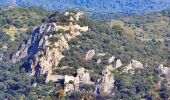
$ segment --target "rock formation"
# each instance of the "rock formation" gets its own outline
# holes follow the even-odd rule
[[[164,75],[168,74],[168,72],[170,69],[170,68],[166,67],[164,67],[162,63],[161,65],[160,63],[159,68],[161,70],[162,74],[166,74]]]
[[[86,53],[85,58],[86,62],[87,61],[92,59],[95,54],[95,50],[90,50]]]
[[[108,63],[111,64],[115,59],[115,57],[113,55],[110,59],[109,57]]]
[[[166,78],[166,79],[168,82],[169,88],[170,86],[170,68],[168,67],[164,67],[162,63],[161,65],[160,63],[159,68],[161,70],[161,74],[162,74],[166,77],[161,77],[162,80],[161,81]]]
[[[0,61],[4,60],[3,59],[3,56],[5,55],[1,54],[0,55]]]
[[[101,59],[99,58],[98,58],[96,63],[99,64],[101,63]]]
[[[114,67],[118,68],[122,66],[122,63],[120,59],[117,59],[116,62],[116,66]]]
[[[52,75],[53,67],[57,67],[59,62],[64,56],[62,53],[64,50],[68,50],[69,49],[69,45],[68,43],[70,40],[75,38],[80,35],[82,31],[88,31],[88,26],[81,27],[81,26],[75,23],[74,25],[70,21],[70,24],[68,25],[56,25],[56,23],[43,23],[33,32],[31,37],[26,43],[22,44],[18,52],[12,56],[12,62],[15,63],[19,61],[24,58],[28,57],[29,60],[28,61],[30,65],[31,70],[31,74],[29,75],[34,75],[38,73],[47,75],[46,82],[50,81],[51,80],[56,80],[56,78]],[[82,16],[82,15],[78,13],[73,15],[77,18],[81,18]],[[58,30],[62,30],[65,32],[63,33]]]
[[[77,76],[76,77],[72,76],[65,75],[64,80],[64,85],[65,85],[64,89],[65,93],[74,91],[78,91],[80,88],[80,84],[95,84],[91,81],[90,80],[90,76],[88,72],[88,71],[83,68],[79,68],[78,70],[77,68]]]
[[[96,93],[99,94],[112,94],[112,91],[114,86],[114,82],[115,82],[113,74],[109,71],[110,70],[106,68],[106,70],[105,68],[102,72],[102,78],[98,80],[96,88]]]
[[[132,59],[127,67],[126,65],[124,71],[125,72],[131,71],[135,69],[140,68],[142,69],[143,68],[143,64],[140,62],[136,60],[134,60]]]

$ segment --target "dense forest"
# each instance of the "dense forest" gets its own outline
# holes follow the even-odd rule
[[[20,99],[33,100],[38,99],[57,100],[55,99],[78,100],[84,98],[88,100],[102,100],[109,99],[120,100],[118,99],[127,100],[138,100],[142,98],[146,98],[148,100],[154,100],[158,99],[167,100],[170,96],[170,89],[168,89],[167,81],[165,79],[161,84],[161,88],[157,85],[159,78],[160,71],[157,67],[161,64],[163,64],[169,68],[170,54],[170,41],[165,39],[165,41],[157,41],[155,37],[163,34],[154,35],[150,34],[151,40],[147,41],[142,41],[138,39],[139,35],[129,31],[133,26],[142,29],[144,25],[148,25],[148,21],[143,21],[137,20],[144,16],[137,16],[129,17],[129,21],[124,21],[125,19],[118,21],[107,22],[103,22],[93,20],[87,16],[83,19],[78,22],[81,25],[89,25],[90,30],[86,32],[82,32],[82,36],[77,37],[76,39],[72,39],[69,43],[70,49],[63,52],[65,56],[60,62],[59,67],[64,66],[69,66],[75,69],[69,68],[63,70],[59,69],[54,70],[53,74],[54,73],[65,75],[73,75],[78,67],[83,67],[89,70],[94,70],[91,74],[92,80],[96,81],[97,78],[101,76],[101,72],[107,64],[107,59],[112,55],[116,56],[116,59],[122,59],[123,64],[128,64],[131,59],[135,59],[141,61],[146,67],[142,69],[137,69],[135,74],[121,73],[121,68],[116,71],[112,72],[115,77],[115,86],[113,90],[115,95],[111,96],[105,95],[96,95],[90,92],[74,92],[69,95],[64,96],[61,82],[53,82],[45,83],[45,75],[33,76],[29,76],[25,69],[22,66],[26,59],[25,59],[13,65],[10,61],[11,56],[15,53],[20,46],[31,34],[34,29],[39,26],[42,22],[46,22],[61,21],[67,22],[67,18],[57,12],[53,14],[49,11],[44,10],[35,8],[16,8],[14,9],[0,10],[0,54],[4,54],[0,62],[0,100],[6,98],[10,100]],[[97,57],[96,56],[90,61],[84,62],[82,63],[83,56],[87,51],[95,48],[96,53],[107,53],[102,59],[101,64],[96,64]],[[162,17],[167,16],[169,17],[169,13],[163,10]],[[90,89],[94,89],[93,86],[84,86],[83,88],[88,91],[90,87]],[[69,0],[74,2],[75,4],[84,3],[83,1],[79,2],[75,0]],[[19,0],[25,5],[30,4],[23,0]],[[86,7],[89,7],[88,3],[93,3],[92,1],[88,1]],[[45,1],[41,1],[38,3],[46,4]],[[149,28],[144,34],[151,31]],[[120,22],[124,22],[125,24],[121,26]],[[166,32],[163,36],[170,34]],[[30,3],[36,4],[35,1]],[[68,2],[64,0],[60,2]],[[132,21],[130,19],[138,19]],[[109,0],[104,3],[109,3]],[[53,1],[48,3],[55,3]],[[101,1],[97,3],[103,3]],[[46,6],[45,4],[40,6]],[[146,15],[151,17],[152,15]],[[152,21],[154,24],[155,20]],[[53,16],[53,19],[50,17]]]
[[[133,13],[144,13],[148,12],[159,11],[167,8],[170,4],[170,2],[166,0],[133,0],[133,2],[128,0],[122,0],[124,1],[116,0],[79,0],[35,0],[1,0],[1,2],[0,6],[4,7],[5,6],[11,6],[15,5],[27,7],[33,6],[36,7],[41,7],[52,10],[67,10],[71,8],[78,8],[83,9],[87,11],[98,13],[113,12]]]

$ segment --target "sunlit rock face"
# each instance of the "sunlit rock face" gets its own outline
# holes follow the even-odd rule
[[[112,94],[112,91],[114,86],[114,82],[115,82],[113,74],[109,71],[110,70],[106,68],[106,70],[105,68],[102,72],[102,78],[98,80],[96,87],[96,93],[98,94],[102,94],[100,95],[105,94]]]
[[[134,60],[132,59],[128,65],[124,67],[126,68],[123,70],[124,72],[133,71],[135,69],[140,69],[144,68],[143,64],[140,62],[136,60]]]
[[[108,63],[111,64],[115,59],[115,57],[113,55],[112,57],[108,59]]]
[[[170,68],[168,67],[166,67],[162,64],[160,64],[158,68],[160,69],[162,75],[166,77],[161,77],[162,80],[159,81],[163,81],[163,79],[166,79],[168,81],[168,85],[170,88]]]
[[[118,68],[122,66],[122,63],[120,59],[118,59],[117,58],[115,67]]]
[[[46,76],[46,82],[50,81],[51,80],[57,80],[57,78],[53,77],[52,73],[53,69],[53,67],[57,67],[59,62],[64,56],[62,53],[64,50],[68,50],[69,49],[69,45],[68,43],[70,40],[75,38],[80,35],[82,31],[88,31],[88,26],[81,26],[75,23],[74,24],[72,23],[74,20],[78,20],[83,17],[83,13],[78,12],[73,14],[68,12],[64,14],[66,15],[64,16],[68,16],[72,15],[73,19],[69,24],[65,25],[53,23],[43,23],[33,32],[31,36],[27,41],[26,43],[22,44],[20,48],[17,53],[15,53],[12,57],[12,62],[15,63],[25,58],[28,58],[28,62],[30,66],[31,71],[30,75],[41,74],[45,74]]]
[[[95,50],[90,50],[86,53],[85,58],[86,62],[87,61],[92,59],[95,54]]]
[[[72,76],[65,75],[64,80],[64,86],[65,84],[64,89],[65,93],[71,92],[74,91],[79,91],[80,89],[81,84],[93,84],[95,83],[91,81],[90,78],[90,73],[89,75],[88,70],[83,69],[85,68],[80,68],[78,69],[77,70],[77,76],[76,77]]]

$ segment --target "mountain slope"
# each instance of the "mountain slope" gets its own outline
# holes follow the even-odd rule
[[[55,10],[59,10],[63,11],[64,10],[68,10],[68,9],[77,7],[83,9],[87,11],[98,13],[109,12],[121,12],[130,14],[133,13],[143,13],[159,11],[170,7],[170,1],[166,0],[106,0],[108,1],[104,0],[35,0],[16,0],[16,4],[19,6],[27,6],[41,7],[47,9]],[[2,2],[0,6],[4,6],[11,5],[15,2],[15,0],[11,0],[5,1],[7,0],[1,0],[1,2]]]
[[[156,41],[152,40],[148,41],[140,41],[133,32],[133,28],[129,28],[121,21],[117,20],[110,23],[101,22],[90,19],[81,13],[72,11],[63,13],[57,12],[49,16],[48,12],[42,10],[42,13],[38,10],[27,7],[28,13],[25,8],[15,9],[17,10],[5,9],[6,14],[2,13],[1,19],[9,18],[12,11],[15,16],[9,20],[19,20],[23,23],[25,27],[38,27],[32,32],[28,32],[17,35],[15,40],[11,41],[8,35],[3,32],[3,27],[0,31],[0,94],[0,99],[18,100],[21,99],[35,100],[39,99],[56,100],[60,99],[77,100],[86,99],[101,100],[109,99],[120,100],[118,99],[127,100],[135,100],[148,99],[159,100],[163,99],[167,100],[170,96],[169,90],[167,82],[169,82],[168,77],[170,71],[169,67],[170,57],[170,42],[166,41]],[[29,20],[38,20],[33,24],[27,25],[32,22]],[[12,56],[12,62],[20,61],[17,63],[12,63],[10,57]],[[13,25],[15,23],[8,23],[5,24]],[[15,13],[14,11],[18,12],[18,9],[20,13]],[[23,37],[24,34],[29,36]],[[34,18],[29,16],[34,15]],[[20,17],[15,18],[16,15]],[[41,17],[47,18],[45,20]],[[109,95],[113,93],[116,95]],[[81,31],[83,28],[85,31]],[[65,95],[67,91],[68,95]],[[30,19],[26,21],[25,19]]]

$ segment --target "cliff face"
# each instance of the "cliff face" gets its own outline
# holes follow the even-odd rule
[[[31,74],[29,75],[42,74],[46,74],[47,76],[46,81],[53,80],[52,75],[52,69],[53,67],[57,67],[59,62],[64,56],[62,53],[64,50],[70,49],[69,48],[68,42],[72,39],[76,38],[79,35],[81,35],[81,32],[84,31],[88,31],[88,26],[81,27],[80,25],[70,22],[68,25],[58,25],[55,23],[43,23],[33,32],[31,36],[26,43],[22,44],[19,50],[16,54],[14,54],[12,58],[12,62],[15,63],[27,57],[29,58],[28,62],[30,66],[31,70]],[[75,13],[73,17],[75,18],[73,19],[79,20],[79,18],[81,18],[83,13]],[[65,16],[68,16],[68,14],[65,14]],[[74,21],[76,20],[71,20]]]

